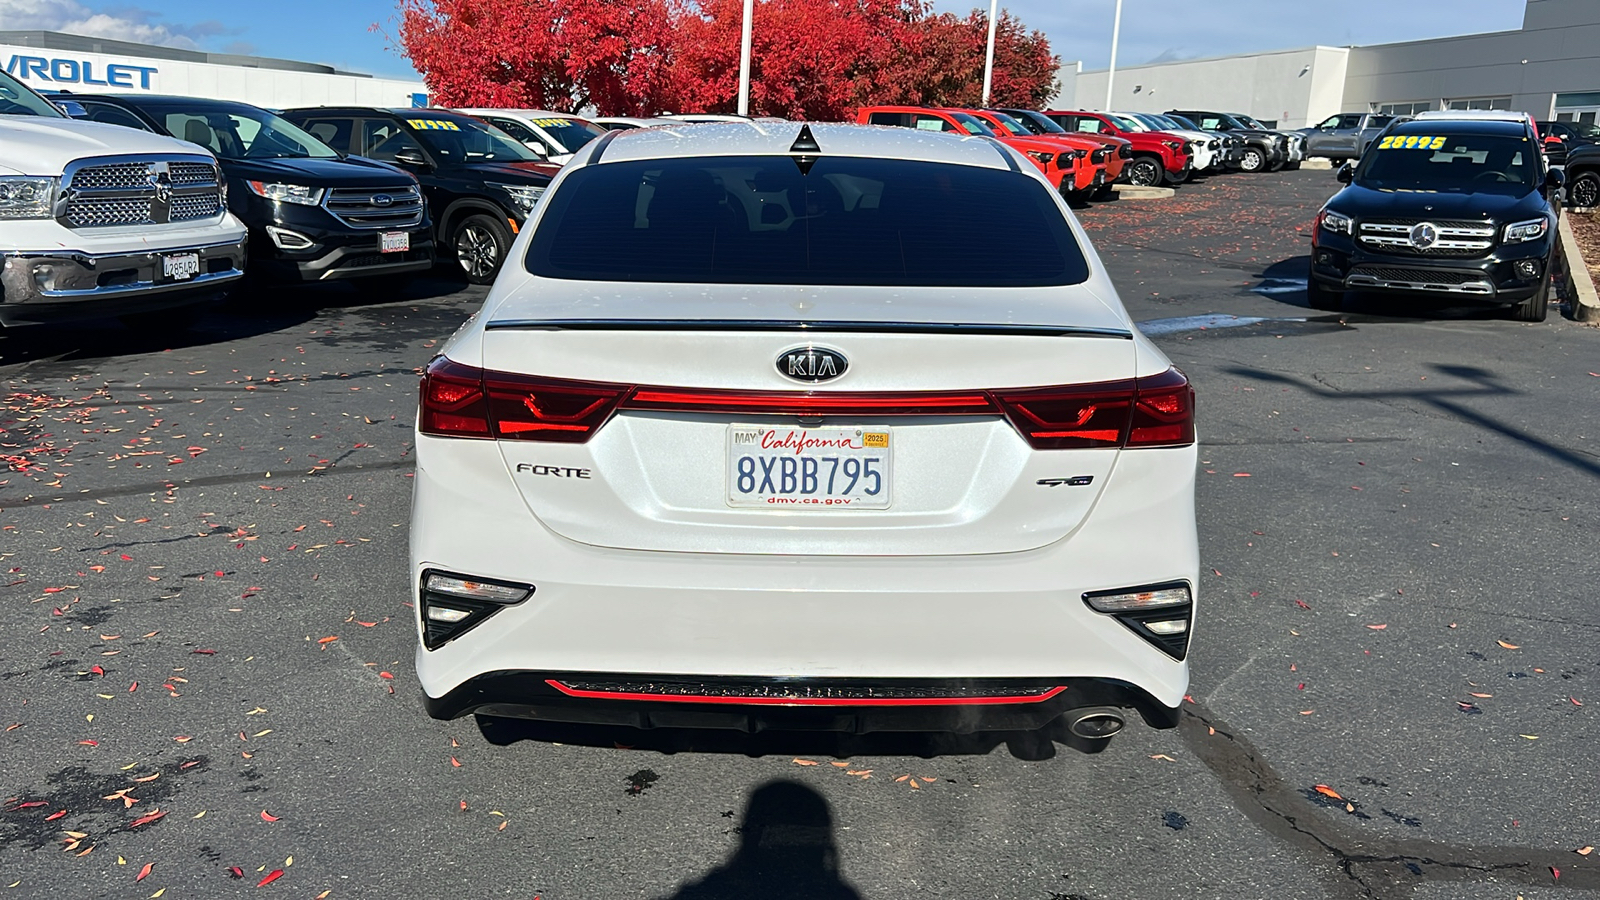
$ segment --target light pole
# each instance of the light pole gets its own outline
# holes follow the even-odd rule
[[[1120,21],[1122,9],[1122,0],[1116,0],[1114,21],[1110,59],[1107,76],[1106,100],[1104,109],[1109,112],[1112,107],[1112,91],[1116,65],[1117,52],[1120,34]]]
[[[739,115],[746,117],[749,113],[750,75],[751,67],[753,0],[744,0],[743,9],[739,87],[737,110]]]
[[[997,10],[998,0],[991,0],[988,25],[986,59],[984,74],[982,94],[982,105],[987,107],[990,103],[997,25]]]

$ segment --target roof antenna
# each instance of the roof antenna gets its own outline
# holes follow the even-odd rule
[[[808,174],[820,154],[821,150],[812,133],[808,124],[803,124],[795,140],[789,149],[790,154],[795,154],[794,159],[799,170],[803,176]]]

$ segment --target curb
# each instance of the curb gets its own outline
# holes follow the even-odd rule
[[[1589,269],[1582,255],[1570,226],[1569,215],[1563,211],[1558,224],[1558,235],[1562,256],[1566,264],[1567,275],[1572,287],[1576,305],[1573,311],[1575,320],[1592,324],[1600,323],[1600,298]]]
[[[1163,187],[1151,187],[1120,184],[1112,186],[1119,200],[1163,199],[1175,197],[1176,193],[1175,189]]]
[[[1301,169],[1312,169],[1333,170],[1332,159],[1323,158],[1308,158],[1301,161]]]

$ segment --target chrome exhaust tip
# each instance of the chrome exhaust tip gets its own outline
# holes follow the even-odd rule
[[[1066,714],[1069,731],[1075,736],[1090,740],[1106,740],[1117,734],[1126,725],[1123,711],[1114,708],[1106,707],[1089,707],[1070,711]]]

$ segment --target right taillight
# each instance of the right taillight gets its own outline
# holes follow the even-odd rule
[[[1125,447],[1141,447],[1185,446],[1195,443],[1195,397],[1193,388],[1185,376],[1174,367],[1158,375],[1136,379],[1136,394],[1129,434]]]
[[[993,392],[994,396],[1010,422],[1035,449],[1073,449],[1103,447],[1148,447],[1181,446],[1194,443],[1194,391],[1184,375],[1174,368],[1157,375],[1123,381]]]

